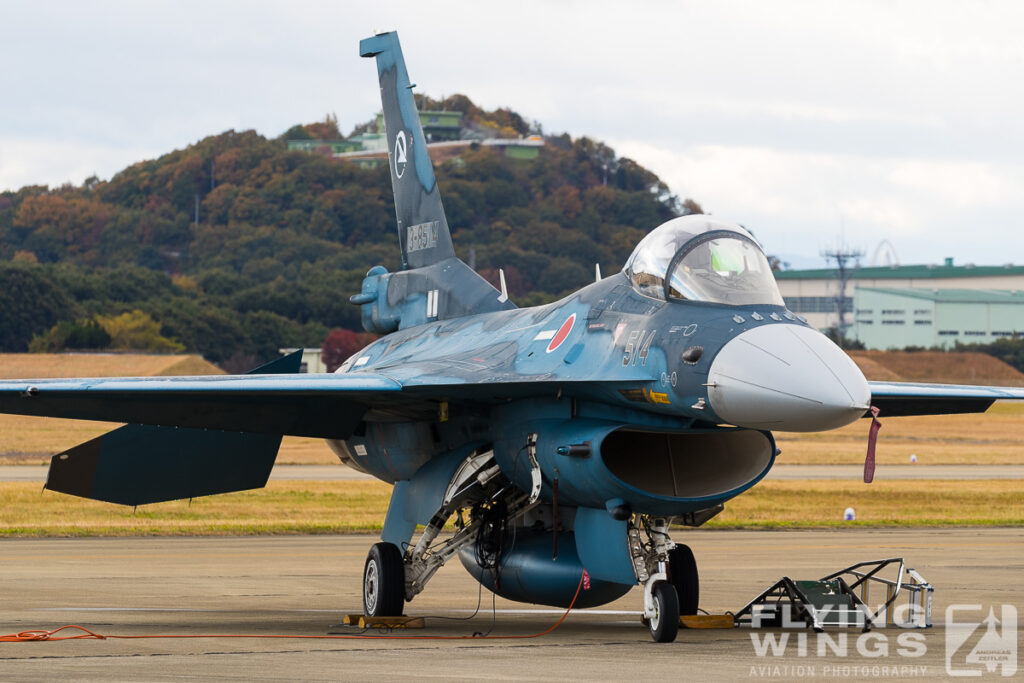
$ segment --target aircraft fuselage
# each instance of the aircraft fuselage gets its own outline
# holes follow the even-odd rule
[[[867,409],[846,386],[863,380],[858,371],[840,377],[822,358],[852,365],[837,347],[782,306],[763,304],[736,306],[656,299],[636,291],[623,273],[590,284],[559,302],[534,308],[499,311],[417,325],[391,333],[349,359],[339,372],[381,374],[409,386],[447,385],[448,397],[433,411],[412,415],[396,405],[394,413],[372,412],[365,416],[364,428],[338,450],[343,460],[388,482],[408,480],[435,458],[461,460],[478,448],[492,449],[504,473],[519,486],[529,489],[529,468],[521,463],[522,447],[533,433],[542,441],[538,451],[545,477],[544,497],[550,499],[553,480],[562,477],[561,492],[565,504],[605,507],[618,500],[647,513],[680,514],[709,508],[747,489],[767,473],[776,455],[769,428],[814,428],[822,421],[851,422]],[[783,368],[785,377],[771,388],[758,381],[757,372],[774,372],[773,365]],[[480,398],[480,384],[494,387],[491,400]],[[468,402],[458,387],[469,387],[475,400]],[[736,419],[726,419],[715,410],[720,404]],[[799,346],[789,359],[779,346]],[[602,383],[576,381],[600,375]],[[717,360],[729,348],[725,367]],[[803,409],[786,413],[794,401]],[[434,304],[425,297],[426,312]]]

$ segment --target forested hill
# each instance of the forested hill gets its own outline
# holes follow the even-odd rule
[[[0,194],[0,352],[105,345],[88,332],[121,316],[122,326],[150,329],[154,348],[185,348],[232,369],[272,357],[281,346],[319,346],[330,328],[360,329],[358,309],[347,301],[370,266],[381,264],[392,270],[400,266],[390,181],[385,164],[371,170],[315,154],[285,150],[284,137],[270,140],[252,131],[229,131],[153,160],[133,164],[105,182],[90,178],[80,187],[28,187]],[[492,280],[498,266],[505,268],[512,299],[523,305],[549,300],[591,281],[596,262],[606,274],[618,270],[636,242],[654,226],[687,210],[655,175],[596,141],[564,135],[547,138],[537,160],[513,160],[482,146],[437,166],[436,173],[459,256],[468,262],[471,248],[479,271]]]

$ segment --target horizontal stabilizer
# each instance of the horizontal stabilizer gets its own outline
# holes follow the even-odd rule
[[[267,482],[281,442],[280,435],[128,424],[52,457],[45,488],[89,499],[128,505],[139,505],[263,487]],[[267,374],[298,373],[302,353],[296,352],[256,368],[251,373]]]

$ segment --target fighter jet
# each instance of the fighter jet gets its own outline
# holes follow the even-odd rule
[[[597,607],[641,585],[643,616],[655,642],[675,639],[680,615],[697,613],[700,580],[692,551],[671,539],[673,529],[701,526],[768,473],[778,453],[771,430],[816,431],[842,427],[878,409],[887,416],[984,411],[995,399],[1024,397],[1019,389],[868,382],[847,354],[785,307],[762,247],[746,229],[708,216],[690,214],[653,227],[619,271],[551,304],[522,309],[456,257],[397,34],[383,33],[360,41],[360,54],[377,62],[403,270],[372,267],[355,296],[365,329],[383,335],[330,374],[298,374],[298,355],[278,359],[243,376],[0,381],[0,412],[124,422],[128,425],[52,457],[46,488],[86,498],[133,505],[262,487],[267,481],[283,434],[325,438],[343,463],[394,485],[380,540],[369,549],[361,585],[366,615],[400,615],[442,565],[455,558],[486,588],[510,600],[558,606]],[[451,519],[455,532],[441,533]]]

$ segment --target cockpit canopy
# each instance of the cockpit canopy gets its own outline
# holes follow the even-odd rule
[[[691,215],[670,220],[649,233],[636,247],[627,262],[624,271],[638,291],[648,296],[671,300],[696,301],[732,305],[767,304],[783,306],[783,301],[766,257],[751,235],[741,227],[718,221],[706,215]]]

